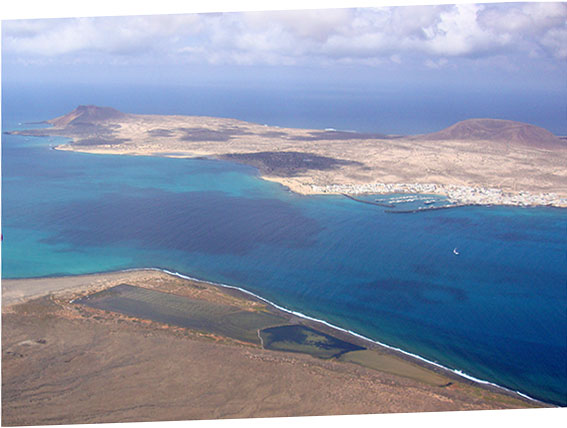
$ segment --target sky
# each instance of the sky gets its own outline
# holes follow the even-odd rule
[[[461,64],[462,59],[507,59],[503,65],[513,66],[514,61],[526,57],[543,61],[561,60],[567,57],[566,5],[559,3],[456,5],[351,9],[336,9],[309,11],[257,12],[152,16],[6,21],[3,45],[7,59],[26,63],[58,61],[65,63],[110,63],[115,64],[164,62],[171,63],[196,63],[250,65],[292,65],[340,63],[378,65],[389,62],[396,63],[416,59],[433,68]]]
[[[567,23],[567,4],[546,2],[461,4],[388,7],[341,8],[313,10],[208,13],[192,14],[3,20],[2,25],[2,78],[4,84],[92,84],[219,85],[253,87],[333,88],[348,91],[380,86],[387,89],[403,91],[449,88],[483,92],[504,90],[566,95]]]
[[[103,67],[122,68],[145,66],[212,68],[218,66],[239,67],[287,67],[324,69],[362,67],[402,72],[436,70],[455,73],[466,70],[487,70],[504,75],[525,75],[527,67],[551,76],[564,70],[567,53],[567,3],[469,4],[372,8],[139,16],[25,20],[4,21],[2,27],[2,59],[6,70],[66,67],[95,70]]]

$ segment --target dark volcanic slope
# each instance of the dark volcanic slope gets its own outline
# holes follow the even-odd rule
[[[111,120],[119,120],[128,116],[128,115],[110,107],[100,107],[92,105],[81,105],[71,112],[65,115],[46,121],[56,127],[65,127],[69,125],[90,124]]]
[[[294,176],[312,170],[328,170],[337,169],[344,165],[362,165],[361,163],[353,161],[332,158],[309,153],[289,151],[290,152],[269,152],[247,153],[237,153],[222,155],[218,158],[243,163],[259,168],[261,172],[271,175],[286,177]]]
[[[525,123],[506,120],[492,119],[469,119],[457,123],[439,132],[418,136],[419,139],[426,140],[488,140],[496,142],[503,142],[514,145],[521,145],[550,150],[567,147],[560,138],[543,128],[533,125]]]

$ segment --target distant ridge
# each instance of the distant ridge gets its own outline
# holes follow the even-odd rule
[[[79,105],[76,109],[69,113],[64,115],[47,121],[49,123],[57,127],[65,127],[69,125],[86,124],[92,124],[105,121],[122,119],[128,116],[128,115],[110,107],[100,107],[92,105]]]
[[[522,145],[531,147],[551,150],[559,148],[565,148],[567,146],[561,139],[545,129],[537,126],[525,123],[507,120],[495,119],[469,119],[457,123],[449,127],[438,132],[428,134],[420,135],[418,139],[429,140],[485,140],[497,142],[507,143],[511,145]]]

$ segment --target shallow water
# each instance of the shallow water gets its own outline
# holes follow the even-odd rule
[[[386,214],[384,208],[360,203],[338,196],[305,197],[291,193],[280,185],[260,180],[254,168],[220,161],[94,155],[55,151],[49,147],[61,140],[3,136],[2,158],[2,276],[8,278],[79,274],[137,267],[159,267],[204,279],[243,287],[280,305],[329,322],[466,373],[556,404],[567,405],[566,292],[565,288],[567,236],[565,226],[566,210],[546,208],[471,207],[404,215]],[[5,130],[18,127],[16,122],[4,122]],[[452,253],[457,246],[461,255]]]
[[[147,319],[159,322],[204,332],[218,334],[244,341],[260,344],[257,331],[268,326],[280,324],[285,321],[282,317],[267,313],[242,310],[237,307],[219,304],[198,299],[194,299],[125,284],[122,284],[87,296],[75,301],[77,303],[96,308],[124,314],[138,318]]]
[[[271,327],[260,330],[259,334],[262,338],[262,343],[265,348],[290,352],[306,353],[316,357],[324,359],[335,358],[349,352],[364,350],[365,348],[339,339],[308,327],[300,325],[287,325],[283,326]]]

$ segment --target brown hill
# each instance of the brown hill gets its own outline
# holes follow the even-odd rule
[[[445,129],[438,132],[419,136],[420,139],[427,140],[485,140],[506,143],[509,145],[522,145],[537,148],[551,150],[567,147],[567,146],[561,139],[545,129],[537,126],[525,123],[507,120],[493,119],[469,119],[457,123]]]
[[[81,105],[71,112],[62,116],[46,121],[56,127],[62,128],[69,125],[86,124],[93,124],[110,120],[119,120],[128,116],[128,115],[110,107],[100,107],[92,105]]]

